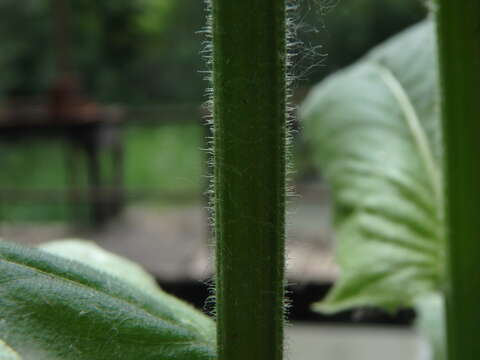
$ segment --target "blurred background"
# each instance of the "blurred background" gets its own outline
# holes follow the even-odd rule
[[[203,120],[205,95],[204,64],[201,54],[204,38],[200,33],[206,23],[203,0],[0,0],[0,216],[0,238],[30,244],[61,238],[85,238],[95,241],[101,246],[139,262],[155,275],[164,288],[206,310],[207,282],[212,273],[205,193],[208,173],[205,137],[210,133]],[[293,185],[298,196],[291,200],[288,243],[290,296],[292,301],[289,349],[292,360],[315,359],[320,351],[330,360],[421,359],[424,344],[409,327],[415,315],[407,309],[396,314],[359,310],[328,317],[311,312],[309,305],[323,297],[338,275],[333,258],[333,240],[329,216],[328,191],[310,157],[308,146],[302,142],[301,125],[293,145],[294,170]],[[297,49],[294,71],[298,78],[294,91],[294,106],[300,103],[310,87],[332,72],[354,62],[374,45],[426,16],[422,0],[304,0],[299,7],[296,24],[303,45]]]

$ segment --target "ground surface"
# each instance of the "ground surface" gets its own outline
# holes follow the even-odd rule
[[[0,226],[0,238],[29,244],[33,244],[54,239],[78,237],[96,241],[99,245],[129,258],[142,264],[159,278],[169,281],[195,279],[203,280],[211,275],[211,252],[212,248],[206,220],[207,216],[204,206],[198,203],[187,205],[159,208],[138,205],[128,207],[119,218],[113,221],[100,231],[73,230],[64,225],[47,224],[43,225],[38,224],[30,225],[26,224],[4,223]],[[290,281],[301,282],[321,282],[334,280],[336,276],[336,268],[333,262],[331,232],[329,224],[328,198],[323,187],[316,184],[299,188],[300,195],[292,199],[289,206],[287,246],[288,244],[288,276]]]
[[[428,360],[426,345],[412,329],[381,327],[351,327],[339,326],[294,324],[287,331],[287,349],[290,356],[286,359],[295,360],[316,360],[320,359],[331,360]]]

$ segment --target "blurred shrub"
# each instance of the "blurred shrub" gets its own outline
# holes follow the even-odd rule
[[[89,93],[100,101],[114,101],[140,104],[156,102],[202,101],[205,84],[199,71],[205,67],[199,53],[202,47],[202,36],[196,34],[204,25],[204,5],[202,0],[69,0],[72,12],[72,42],[75,64],[83,84]],[[328,57],[323,66],[311,69],[309,82],[315,82],[330,72],[350,63],[375,44],[424,16],[422,0],[302,0],[299,13],[300,36],[307,45],[299,51],[307,54],[311,43],[322,45],[321,53],[328,53]],[[38,94],[47,89],[55,73],[54,62],[54,43],[52,39],[52,16],[48,0],[1,0],[0,5],[0,66],[3,70],[0,85],[0,95],[9,89],[21,94]],[[312,60],[298,60],[299,73],[310,66]]]

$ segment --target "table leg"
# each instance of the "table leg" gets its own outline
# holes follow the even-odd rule
[[[106,218],[104,208],[105,204],[102,192],[101,167],[101,162],[100,162],[98,145],[90,142],[85,148],[87,157],[88,177],[89,186],[90,206],[91,210],[90,214],[92,223],[95,227],[99,227],[105,224]]]
[[[79,217],[78,205],[79,207],[80,202],[77,195],[78,188],[78,184],[77,179],[78,175],[77,150],[77,146],[75,143],[67,142],[65,145],[65,150],[66,190],[66,199],[70,212],[72,223],[77,224]]]
[[[111,215],[114,216],[119,214],[123,208],[124,204],[124,154],[123,145],[120,139],[119,141],[114,144],[112,150],[113,186],[113,195],[111,207]]]

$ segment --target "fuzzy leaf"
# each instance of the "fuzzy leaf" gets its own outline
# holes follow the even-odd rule
[[[75,239],[67,239],[48,242],[40,245],[39,248],[50,253],[69,259],[78,261],[102,271],[104,271],[125,281],[145,291],[154,292],[158,291],[158,287],[154,278],[139,265],[123,257],[104,250],[94,243],[90,241]]]
[[[437,71],[434,24],[430,20],[426,20],[377,47],[356,64],[328,78],[313,90],[303,105],[302,116],[305,121],[305,135],[313,147],[315,159],[331,187],[335,206],[336,235],[338,242],[337,257],[341,270],[340,278],[324,302],[315,305],[315,309],[325,312],[333,312],[360,306],[378,306],[393,310],[400,306],[411,305],[416,297],[437,290],[443,276],[444,259],[443,248],[444,236],[442,198],[441,158]]]
[[[173,359],[198,360],[215,359],[213,322],[184,303],[160,290],[155,294],[141,290],[115,277],[75,261],[62,258],[36,249],[26,248],[0,241],[0,336],[13,346],[25,360],[84,360]]]
[[[0,360],[21,360],[21,357],[12,349],[4,342],[1,339],[0,342]]]
[[[98,270],[103,271],[124,281],[135,287],[156,297],[161,301],[167,300],[173,306],[178,317],[184,321],[190,322],[200,331],[204,333],[205,338],[212,339],[216,337],[216,331],[214,322],[185,302],[161,290],[153,276],[136,263],[116,254],[107,251],[90,241],[75,239],[66,239],[48,242],[39,246],[39,248],[52,254],[83,263]]]

